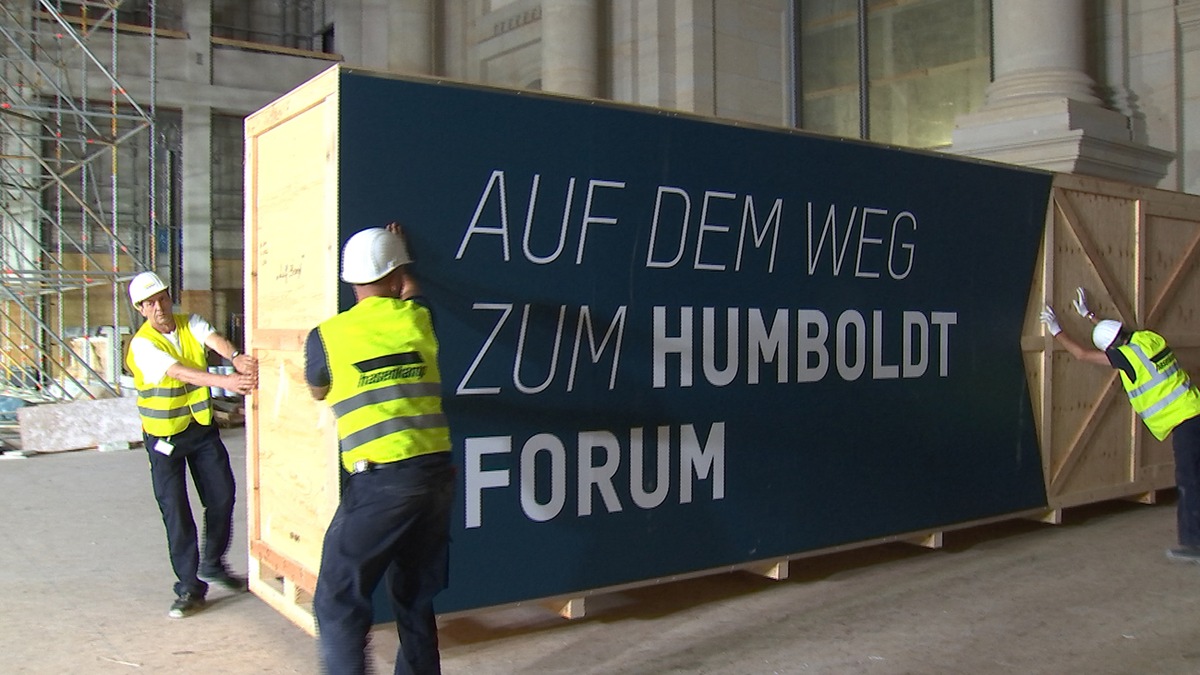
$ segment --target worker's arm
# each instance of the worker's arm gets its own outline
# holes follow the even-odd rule
[[[167,368],[166,375],[186,383],[201,386],[218,387],[235,391],[239,394],[246,395],[250,394],[257,384],[256,375],[238,372],[227,374],[210,373],[206,370],[196,369],[177,362]]]
[[[316,400],[324,400],[330,390],[331,382],[331,375],[328,368],[327,358],[323,343],[318,329],[312,329],[307,337],[305,344],[305,376],[306,384],[311,395]]]
[[[399,269],[402,281],[401,295],[401,299],[406,300],[410,300],[421,295],[421,291],[418,282],[407,265]]]
[[[223,357],[229,360],[238,372],[257,376],[258,363],[256,358],[248,354],[242,352],[220,333],[212,332],[205,340],[205,345]]]
[[[1063,345],[1073,357],[1084,362],[1102,366],[1111,366],[1107,355],[1102,351],[1090,348],[1085,346],[1070,336],[1061,328],[1053,308],[1047,304],[1040,317],[1041,320],[1056,341]],[[1080,311],[1080,306],[1076,304],[1076,310],[1083,314],[1088,314],[1085,304]]]
[[[1053,337],[1056,341],[1063,345],[1072,356],[1078,360],[1100,366],[1111,367],[1111,364],[1105,352],[1092,348],[1086,347],[1067,334],[1063,330]]]
[[[410,265],[404,265],[400,269],[402,284],[400,295],[400,299],[404,300],[408,300],[421,295],[421,291]],[[386,227],[387,230],[402,240],[404,245],[404,250],[408,251],[411,257],[412,251],[408,244],[407,238],[401,226],[398,222],[391,222]]]
[[[178,359],[159,348],[151,341],[145,338],[135,336],[130,343],[131,357],[141,371],[146,382],[151,385],[158,385],[166,376],[189,384],[234,390],[244,394],[256,386],[256,378],[238,373],[230,375],[211,373],[202,368],[196,368],[182,364]]]

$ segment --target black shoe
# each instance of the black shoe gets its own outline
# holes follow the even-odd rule
[[[197,594],[188,592],[177,597],[170,609],[168,615],[171,618],[183,618],[195,613],[204,607],[205,603],[205,598]]]
[[[227,568],[223,567],[215,571],[209,572],[201,572],[197,575],[202,581],[219,584],[230,590],[238,592],[244,592],[248,590],[247,578],[230,573]]]
[[[1178,548],[1168,549],[1166,552],[1166,556],[1169,561],[1175,562],[1200,564],[1200,547],[1183,546]]]

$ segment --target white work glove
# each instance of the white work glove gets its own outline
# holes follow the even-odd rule
[[[1091,313],[1087,305],[1085,291],[1081,286],[1076,289],[1077,298],[1071,303],[1077,313],[1084,318],[1088,318]]]
[[[1051,336],[1056,336],[1063,331],[1052,307],[1046,303],[1045,309],[1041,312],[1040,319],[1050,332]]]

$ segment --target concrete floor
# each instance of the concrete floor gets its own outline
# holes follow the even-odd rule
[[[931,551],[898,543],[794,562],[788,581],[771,581],[743,573],[725,574],[588,598],[586,618],[568,622],[536,606],[497,610],[442,622],[443,671],[448,674],[537,673],[608,674],[909,673],[1200,673],[1200,567],[1166,563],[1162,551],[1174,540],[1174,507],[1170,495],[1157,507],[1113,502],[1070,510],[1060,527],[1019,521],[945,534],[945,548]],[[317,673],[314,640],[251,594],[234,595],[214,587],[207,610],[185,620],[167,619],[172,583],[162,526],[152,497],[144,449],[110,453],[85,451],[0,461],[0,673],[222,673]],[[387,628],[374,632],[375,660],[381,672],[390,672],[396,640]],[[231,566],[246,571],[244,512],[239,509]],[[224,433],[237,466],[244,462],[243,430]]]

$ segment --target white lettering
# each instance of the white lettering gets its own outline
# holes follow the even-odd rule
[[[622,189],[626,186],[624,182],[597,180],[589,180],[586,201],[579,243],[577,251],[576,264],[581,264],[583,259],[585,244],[589,230],[591,224],[614,225],[619,221],[616,217],[592,216],[592,212],[595,195],[597,188],[605,188]]]
[[[490,177],[458,249],[455,260],[461,259],[473,234],[488,235],[497,235],[501,237],[503,250],[503,260],[507,263],[510,259],[508,228],[507,201],[505,183],[505,175],[503,171],[495,170]],[[499,216],[500,224],[491,226],[480,225],[480,221],[485,207],[490,200],[493,189],[498,186]]]
[[[623,461],[629,461],[628,497],[639,509],[655,509],[665,503],[674,486],[677,490],[679,504],[691,504],[697,497],[697,483],[708,482],[711,487],[711,501],[725,497],[726,422],[714,422],[709,426],[703,444],[695,425],[687,424],[677,427],[661,426],[657,428],[653,488],[646,488],[644,445],[645,428],[630,428],[627,451],[615,432],[604,430],[580,431],[576,438],[576,516],[583,517],[595,515],[593,495],[599,493],[604,513],[619,513],[623,508],[616,478]],[[569,453],[561,438],[551,433],[536,433],[521,445],[518,469],[516,500],[526,518],[534,522],[546,522],[562,516],[569,497]],[[491,455],[512,455],[513,436],[465,438],[465,522],[468,529],[484,526],[485,491],[497,491],[496,497],[489,497],[488,503],[495,504],[494,498],[512,497],[510,468],[484,469],[484,457]],[[671,474],[672,456],[678,459],[678,473]],[[538,495],[538,486],[548,486],[550,493]],[[673,446],[673,436],[677,433],[678,446]],[[670,484],[673,477],[678,479],[677,487]]]
[[[660,186],[656,195],[653,218],[652,220],[646,262],[646,268],[672,268],[682,260],[687,234],[691,205],[690,198],[685,190],[673,187]],[[662,208],[664,195],[675,195],[682,198],[683,212],[680,222],[680,238],[678,247],[673,259],[666,261],[654,260],[654,254]]]
[[[493,454],[506,454],[511,452],[511,437],[489,437],[467,438],[464,445],[465,476],[464,480],[466,528],[473,528],[482,526],[482,493],[483,489],[506,487],[510,484],[509,470],[486,470],[482,468],[482,456]]]
[[[560,514],[566,499],[566,454],[563,444],[556,436],[546,433],[533,435],[523,446],[520,458],[521,465],[520,484],[520,500],[523,511],[528,518],[536,522],[547,522]],[[538,502],[536,493],[537,459],[540,452],[548,455],[550,467],[550,498],[545,502]]]

